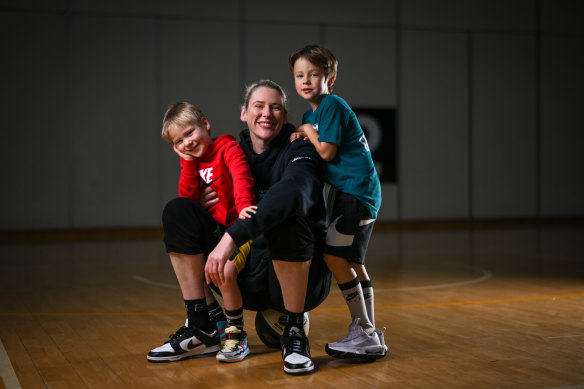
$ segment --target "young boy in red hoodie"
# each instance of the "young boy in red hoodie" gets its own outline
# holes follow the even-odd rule
[[[209,186],[218,194],[218,202],[212,205],[208,211],[217,224],[215,234],[218,241],[226,227],[231,225],[239,218],[243,219],[248,218],[256,211],[253,179],[244,153],[233,136],[225,134],[215,138],[210,137],[210,122],[198,108],[186,102],[180,102],[169,107],[164,116],[162,136],[173,145],[173,149],[181,158],[181,173],[179,183],[179,196],[198,202],[202,187]],[[195,355],[210,354],[219,350],[215,357],[221,362],[234,362],[242,360],[250,352],[247,342],[247,336],[243,328],[243,303],[240,289],[237,283],[237,274],[245,264],[245,257],[249,249],[249,242],[239,248],[239,254],[226,263],[224,270],[224,282],[216,287],[220,289],[224,302],[227,324],[225,345],[221,348],[212,332],[208,311],[220,312],[219,305],[206,285],[204,290],[194,290],[190,281],[178,279],[185,303],[189,320],[173,337],[177,337],[175,347],[169,344],[172,340],[151,351],[148,356],[149,360],[155,362],[181,360]],[[191,259],[181,253],[172,252],[172,242],[165,242],[174,268],[188,266]],[[202,256],[196,262],[196,270],[204,265],[205,253],[188,253]],[[205,343],[203,347],[190,347],[190,344]],[[203,272],[195,271],[199,276]]]

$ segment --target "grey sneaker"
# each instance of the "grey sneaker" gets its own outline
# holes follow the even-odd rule
[[[367,334],[359,324],[360,319],[356,318],[353,323],[349,326],[349,334],[344,338],[336,342],[327,344],[325,350],[329,356],[340,358],[357,358],[373,360],[381,358],[386,355],[387,347],[381,343],[378,332],[374,330],[371,334]]]

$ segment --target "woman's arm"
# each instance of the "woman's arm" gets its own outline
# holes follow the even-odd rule
[[[293,215],[304,216],[308,215],[313,207],[322,197],[323,180],[322,175],[322,162],[311,143],[303,141],[299,141],[290,144],[290,153],[287,157],[288,163],[279,181],[272,185],[258,205],[257,213],[252,218],[238,221],[231,226],[226,231],[238,246],[270,229]]]

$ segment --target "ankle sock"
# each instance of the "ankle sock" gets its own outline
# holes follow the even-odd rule
[[[243,317],[243,307],[242,307],[235,310],[227,310],[226,308],[225,312],[226,320],[228,324],[228,326],[236,326],[238,329],[242,330],[244,326]]]
[[[206,332],[212,332],[214,328],[210,321],[205,300],[205,298],[201,298],[203,299],[185,300],[184,301],[187,313],[189,327],[195,327],[200,329]]]

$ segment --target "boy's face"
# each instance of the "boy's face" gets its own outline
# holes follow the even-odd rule
[[[335,80],[332,77],[327,79],[323,69],[313,64],[308,59],[301,57],[294,63],[293,72],[294,81],[296,91],[301,97],[309,102],[314,108],[314,104],[318,105],[324,96],[330,94],[330,88]]]
[[[206,118],[203,118],[200,124],[195,124],[191,123],[185,124],[175,124],[170,126],[168,132],[174,148],[175,150],[194,158],[199,158],[203,156],[208,147],[211,142],[209,131],[210,131],[210,124]]]

